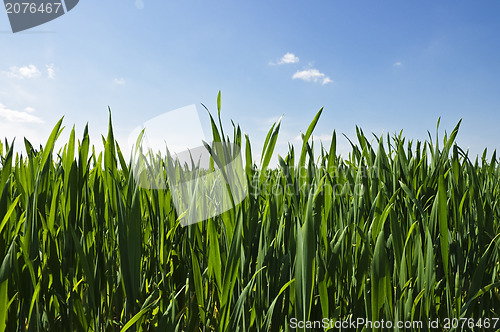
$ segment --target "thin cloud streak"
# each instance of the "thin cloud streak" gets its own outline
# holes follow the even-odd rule
[[[0,117],[4,122],[17,123],[44,123],[44,121],[38,117],[28,113],[34,112],[34,109],[29,107],[25,109],[27,111],[21,111],[9,109],[4,105],[0,103]]]

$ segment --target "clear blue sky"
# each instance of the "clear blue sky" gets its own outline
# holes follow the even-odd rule
[[[67,128],[76,123],[77,137],[81,136],[84,124],[89,123],[94,144],[102,145],[99,134],[106,133],[108,104],[111,108],[117,139],[125,140],[134,127],[162,113],[188,105],[203,103],[215,114],[217,92],[222,91],[222,115],[227,125],[232,118],[249,135],[257,151],[272,123],[284,113],[278,148],[281,153],[308,125],[320,107],[326,108],[314,134],[326,142],[333,129],[355,139],[355,125],[359,126],[367,133],[382,134],[402,130],[408,138],[426,139],[428,130],[434,134],[437,120],[441,116],[441,128],[451,131],[461,117],[464,122],[457,142],[475,154],[500,147],[500,39],[500,1],[334,1],[330,0],[294,1],[273,0],[269,1],[156,1],[114,0],[90,1],[82,0],[73,10],[56,20],[24,32],[12,34],[6,13],[0,11],[0,136],[17,137],[17,144],[21,146],[24,135],[36,145],[45,141],[57,120],[64,115]],[[339,138],[340,151],[348,151],[347,141]]]

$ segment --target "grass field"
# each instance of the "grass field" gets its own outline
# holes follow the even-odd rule
[[[244,173],[248,186],[248,194],[244,200],[219,216],[184,227],[180,224],[185,215],[176,211],[169,188],[151,189],[141,187],[135,182],[132,162],[125,159],[114,137],[110,118],[108,136],[103,140],[104,152],[97,154],[88,134],[77,140],[74,129],[63,149],[54,152],[55,142],[62,129],[62,121],[58,122],[44,146],[38,149],[25,140],[25,153],[14,153],[13,142],[0,142],[0,331],[273,331],[292,331],[291,320],[317,322],[326,317],[333,332],[335,321],[362,318],[372,321],[424,321],[449,318],[463,318],[457,331],[476,325],[473,330],[490,330],[500,315],[500,205],[500,173],[496,156],[469,159],[469,155],[454,143],[460,124],[440,140],[437,135],[425,142],[413,141],[399,134],[370,138],[357,128],[357,140],[347,158],[337,155],[335,131],[330,146],[318,148],[310,138],[321,114],[320,110],[307,129],[300,150],[292,147],[275,168],[270,166],[280,126],[277,122],[269,131],[260,160],[253,161],[249,138],[241,134],[239,125],[232,128],[231,138],[223,132],[220,121],[212,119],[213,141],[240,147],[244,153]],[[317,327],[297,327],[297,331],[324,330]],[[184,172],[180,163],[176,171]]]

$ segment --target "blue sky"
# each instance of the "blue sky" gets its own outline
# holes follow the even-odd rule
[[[158,115],[187,105],[203,103],[215,114],[217,92],[222,90],[222,115],[228,127],[232,118],[250,137],[256,154],[273,122],[284,114],[277,151],[285,153],[288,142],[296,142],[300,131],[304,131],[321,106],[325,110],[314,134],[327,144],[333,129],[355,140],[355,125],[359,126],[367,133],[384,134],[402,130],[408,138],[425,140],[428,130],[434,134],[438,117],[441,117],[441,128],[450,132],[461,117],[464,121],[457,142],[475,154],[500,148],[500,135],[497,129],[500,118],[500,21],[500,1],[339,1],[325,0],[303,1],[206,1],[86,1],[82,0],[72,11],[53,21],[25,32],[11,34],[7,14],[0,12],[0,136],[16,137],[20,146],[24,135],[35,144],[44,142],[57,120],[64,115],[66,127],[75,126],[79,137],[88,121],[94,145],[102,145],[99,135],[107,131],[107,106],[111,107],[117,140],[125,142],[134,127]],[[339,136],[339,149],[344,153],[349,150],[347,141]]]

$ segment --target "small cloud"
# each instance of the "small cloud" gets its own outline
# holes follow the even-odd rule
[[[286,53],[280,60],[278,63],[279,64],[286,64],[297,63],[299,62],[299,58],[292,53]]]
[[[298,57],[292,53],[288,52],[277,62],[276,63],[271,61],[269,64],[272,65],[276,65],[289,64],[298,63],[299,61],[299,57]]]
[[[329,77],[325,77],[322,82],[323,86],[324,85],[328,83],[332,83],[333,82]]]
[[[46,65],[47,74],[50,79],[55,79],[55,73],[54,64],[49,64],[51,65]]]
[[[41,73],[35,65],[29,64],[31,65],[20,67],[14,66],[9,68],[11,69],[7,72],[7,76],[11,78],[17,78],[21,79],[28,78],[34,78],[38,77],[42,74]]]
[[[124,78],[116,78],[113,80],[114,84],[119,85],[125,85],[126,82]]]
[[[7,107],[0,103],[0,116],[5,122],[18,123],[43,123],[44,121],[38,117],[28,113],[34,111],[34,109],[30,107],[25,108],[25,111],[20,111],[9,109]]]
[[[31,107],[27,107],[23,109],[25,110],[23,111],[31,113],[35,111],[35,109]]]
[[[393,67],[401,67],[403,65],[402,62],[395,62],[393,65]]]
[[[307,70],[297,71],[292,77],[292,79],[299,79],[303,80],[307,82],[321,82],[323,86],[324,85],[333,82],[330,78],[323,73],[319,72],[319,70],[315,69],[305,69]]]

